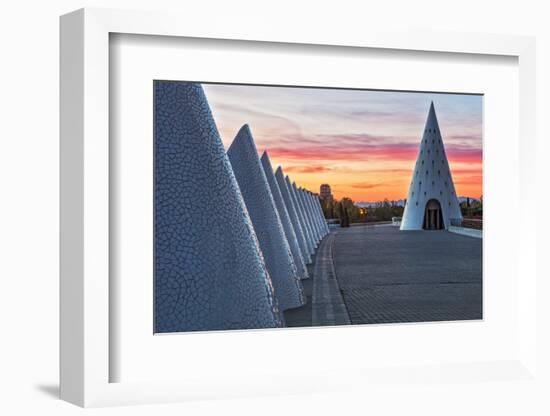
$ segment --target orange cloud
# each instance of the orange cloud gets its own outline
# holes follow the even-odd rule
[[[355,183],[350,185],[354,188],[367,189],[372,189],[378,187],[379,187],[383,184],[379,183]]]
[[[329,168],[322,166],[317,165],[312,166],[302,165],[300,166],[289,166],[284,170],[288,173],[317,173],[326,172],[330,170]]]

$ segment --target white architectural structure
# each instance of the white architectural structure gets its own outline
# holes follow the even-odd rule
[[[279,307],[282,311],[302,306],[306,301],[291,250],[264,171],[259,158],[257,149],[249,126],[245,124],[240,130],[227,151],[227,154],[253,226],[268,271],[272,282]]]
[[[298,239],[293,227],[290,215],[287,209],[280,189],[274,174],[269,156],[265,150],[260,159],[277,209],[284,231],[284,233],[290,247],[293,259],[297,269],[298,276],[303,279],[308,278],[309,276],[305,262],[299,246]]]
[[[432,101],[429,111],[415,167],[413,172],[400,230],[426,230],[448,229],[451,223],[460,222],[462,217],[457,196],[455,190],[438,123],[434,106]]]

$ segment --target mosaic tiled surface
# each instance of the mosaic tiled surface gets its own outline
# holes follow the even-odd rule
[[[311,226],[312,227],[316,242],[318,243],[321,239],[320,233],[319,233],[316,222],[315,213],[314,213],[306,192],[303,188],[299,188],[299,191],[301,195],[304,204],[308,213],[309,218]]]
[[[353,324],[482,319],[482,240],[447,232],[417,231],[403,232],[392,226],[368,227],[364,226],[337,230],[334,248],[334,266],[343,298]]]
[[[422,230],[426,206],[431,199],[436,201],[440,204],[445,230],[449,227],[451,219],[456,220],[462,220],[460,208],[453,181],[452,176],[434,106],[432,101],[429,111],[409,189],[401,225],[401,230]]]
[[[301,207],[304,214],[304,218],[307,224],[308,229],[312,238],[313,243],[316,248],[318,241],[317,236],[315,230],[312,225],[312,221],[311,214],[306,203],[305,204],[304,196],[301,191],[301,189],[297,187],[294,182],[293,186],[295,193],[299,201]]]
[[[307,219],[309,223],[310,229],[311,230],[315,245],[317,247],[321,238],[316,229],[314,215],[308,202],[306,198],[305,192],[300,188],[297,189],[301,197],[302,203],[307,214]]]
[[[420,284],[385,286],[387,285],[342,290],[342,294],[348,309],[352,324],[446,321],[482,319],[481,284],[477,283],[469,283],[465,284],[441,284],[436,287],[430,284],[424,285]]]
[[[294,206],[297,214],[297,218],[303,233],[305,244],[305,248],[308,255],[313,256],[315,251],[312,242],[310,234],[307,229],[304,220],[303,212],[300,205],[299,205],[294,191],[289,178],[287,174],[284,179],[284,182],[290,196],[292,203]]]
[[[300,219],[294,203],[293,198],[289,190],[281,167],[278,167],[275,173],[275,177],[288,212],[297,238],[302,256],[306,264],[311,264],[311,255],[308,248],[306,237],[302,228]]]
[[[307,213],[307,219],[309,222],[309,227],[311,230],[315,243],[318,244],[321,239],[319,233],[315,224],[315,216],[313,215],[313,211],[310,204],[306,197],[306,194],[302,188],[299,188],[298,191],[302,199],[302,203]]]
[[[305,300],[302,293],[302,288],[288,242],[285,236],[284,232],[267,179],[260,161],[254,141],[248,125],[244,125],[240,130],[226,153],[230,161],[255,230],[275,291],[280,308],[284,310],[301,306]]]
[[[323,238],[326,233],[324,228],[322,225],[322,218],[316,205],[318,202],[313,194],[307,190],[304,190],[307,199],[310,205],[310,208],[313,214],[313,217],[320,237]]]
[[[308,246],[311,254],[313,255],[316,247],[316,243],[308,222],[307,218],[307,214],[299,197],[296,186],[292,184],[291,180],[287,175],[285,179],[289,187],[290,191],[294,197],[294,201],[296,202],[296,206],[298,207],[299,215],[301,219],[303,228],[307,231],[305,231],[307,238]]]
[[[319,232],[322,237],[326,235],[326,231],[322,224],[323,220],[322,215],[319,211],[318,206],[318,200],[316,200],[315,196],[308,192],[308,196],[316,219]]]
[[[154,86],[155,126],[155,202],[155,275],[154,279],[155,299],[155,332],[167,332],[278,327],[282,325],[281,313],[274,298],[272,283],[264,263],[252,224],[222,144],[201,85],[181,82],[155,81]]]
[[[297,269],[298,276],[303,279],[308,278],[309,277],[306,265],[299,247],[299,244],[286,207],[278,185],[273,172],[271,162],[267,153],[265,151],[260,159],[270,188],[284,231],[284,233],[290,247],[293,259]]]
[[[310,214],[311,221],[314,228],[317,239],[318,242],[322,239],[321,230],[320,230],[318,221],[317,214],[314,209],[313,206],[312,202],[307,191],[303,189],[300,189],[303,196],[303,198],[308,208],[308,210]]]
[[[315,197],[317,209],[319,212],[322,224],[326,234],[328,234],[330,231],[329,227],[325,218],[321,205],[321,203],[318,197]]]
[[[318,214],[320,220],[321,228],[322,229],[324,234],[326,235],[329,231],[328,227],[323,211],[321,207],[321,203],[318,197],[312,194],[312,198],[314,202],[314,206]]]
[[[322,236],[325,236],[328,232],[328,227],[326,226],[326,222],[324,218],[324,215],[321,208],[319,199],[314,195],[310,193],[309,195],[314,211],[316,214],[318,222],[319,229]]]

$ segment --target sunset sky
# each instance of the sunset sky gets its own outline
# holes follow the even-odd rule
[[[482,95],[472,95],[346,90],[203,84],[207,97],[224,144],[227,149],[241,126],[246,123],[250,127],[260,154],[267,149],[274,169],[281,164],[284,171],[299,185],[318,193],[320,184],[329,183],[336,198],[349,197],[356,201],[377,201],[386,198],[394,200],[406,197],[430,103],[433,100],[458,196],[479,197],[482,193]]]

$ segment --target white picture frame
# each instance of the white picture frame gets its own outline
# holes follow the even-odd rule
[[[535,43],[533,38],[501,35],[453,33],[389,32],[362,30],[358,33],[328,34],[324,32],[281,31],[278,25],[266,25],[260,32],[236,33],[230,24],[207,27],[177,14],[97,9],[83,9],[61,17],[61,340],[61,398],[83,407],[190,400],[196,398],[233,397],[278,393],[317,392],[342,388],[341,380],[350,376],[358,383],[372,384],[406,378],[406,373],[384,367],[364,374],[360,369],[338,368],[321,381],[314,373],[272,374],[264,380],[235,380],[235,374],[220,374],[218,379],[192,378],[176,381],[110,382],[109,364],[116,358],[110,349],[109,310],[110,306],[109,211],[110,190],[109,123],[109,36],[114,33],[139,35],[268,42],[285,44],[330,45],[335,47],[374,48],[459,54],[500,55],[518,58],[519,72],[519,195],[523,202],[518,209],[524,210],[534,198],[534,191],[535,151]],[[482,362],[459,365],[448,363],[419,369],[419,379],[433,379],[435,372],[448,380],[480,382],[471,376],[472,371],[494,371],[512,379],[522,380],[536,375],[536,269],[535,228],[526,226],[529,216],[521,214],[517,230],[519,256],[517,274],[521,273],[517,296],[518,355],[500,363]],[[332,328],[322,330],[337,336]]]

